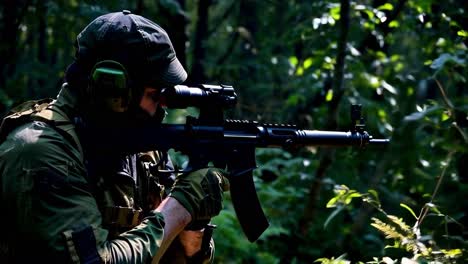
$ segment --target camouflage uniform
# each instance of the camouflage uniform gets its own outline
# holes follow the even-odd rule
[[[7,125],[2,125],[2,132],[7,132],[0,147],[1,203],[3,233],[0,237],[0,263],[25,263],[29,262],[50,263],[148,263],[159,247],[163,234],[164,219],[161,214],[152,211],[160,202],[163,189],[156,178],[150,173],[149,166],[154,166],[163,153],[156,152],[122,157],[95,159],[85,159],[74,125],[68,118],[74,114],[76,101],[65,86],[55,101],[39,112],[31,111],[27,114],[33,117],[31,121],[21,124],[6,131]],[[182,257],[175,262],[182,263],[186,260]]]

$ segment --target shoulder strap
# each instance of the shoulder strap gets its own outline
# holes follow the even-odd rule
[[[0,127],[0,143],[4,141],[9,133],[14,129],[21,125],[26,123],[31,120],[30,117],[33,113],[39,112],[48,107],[53,100],[49,98],[48,99],[44,99],[25,102],[11,109],[2,120]]]
[[[39,112],[34,113],[31,115],[31,119],[37,121],[41,121],[53,127],[58,132],[68,141],[75,147],[79,150],[82,158],[83,156],[83,152],[80,141],[76,132],[75,126],[71,120],[59,109],[52,104],[48,104],[50,105],[43,109]]]

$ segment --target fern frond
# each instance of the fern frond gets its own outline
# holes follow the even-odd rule
[[[405,235],[406,236],[410,236],[414,238],[415,236],[415,235],[411,227],[405,223],[402,219],[392,215],[387,215],[388,219],[400,229]]]
[[[404,234],[399,233],[396,229],[396,228],[390,225],[383,222],[379,219],[375,218],[372,218],[373,223],[370,224],[384,234],[386,238],[397,239],[401,240],[404,236]]]

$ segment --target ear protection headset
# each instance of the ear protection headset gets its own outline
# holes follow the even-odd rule
[[[96,63],[91,71],[90,82],[87,88],[87,93],[92,108],[93,107],[103,109],[119,113],[127,111],[132,104],[139,104],[133,101],[140,95],[132,89],[136,82],[132,82],[126,69],[121,63],[113,60],[104,60]],[[156,114],[153,118],[161,122],[165,116],[165,111],[159,105]]]
[[[92,107],[102,108],[101,104],[103,104],[104,109],[114,112],[125,112],[128,108],[132,100],[132,96],[133,96],[128,73],[124,66],[118,62],[113,60],[104,60],[96,63],[91,71],[90,82],[87,88],[87,93]]]

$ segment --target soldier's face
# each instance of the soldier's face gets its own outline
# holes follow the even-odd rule
[[[152,117],[154,116],[158,108],[159,102],[160,89],[158,89],[151,87],[145,87],[144,90],[142,97],[140,101],[140,107]]]

